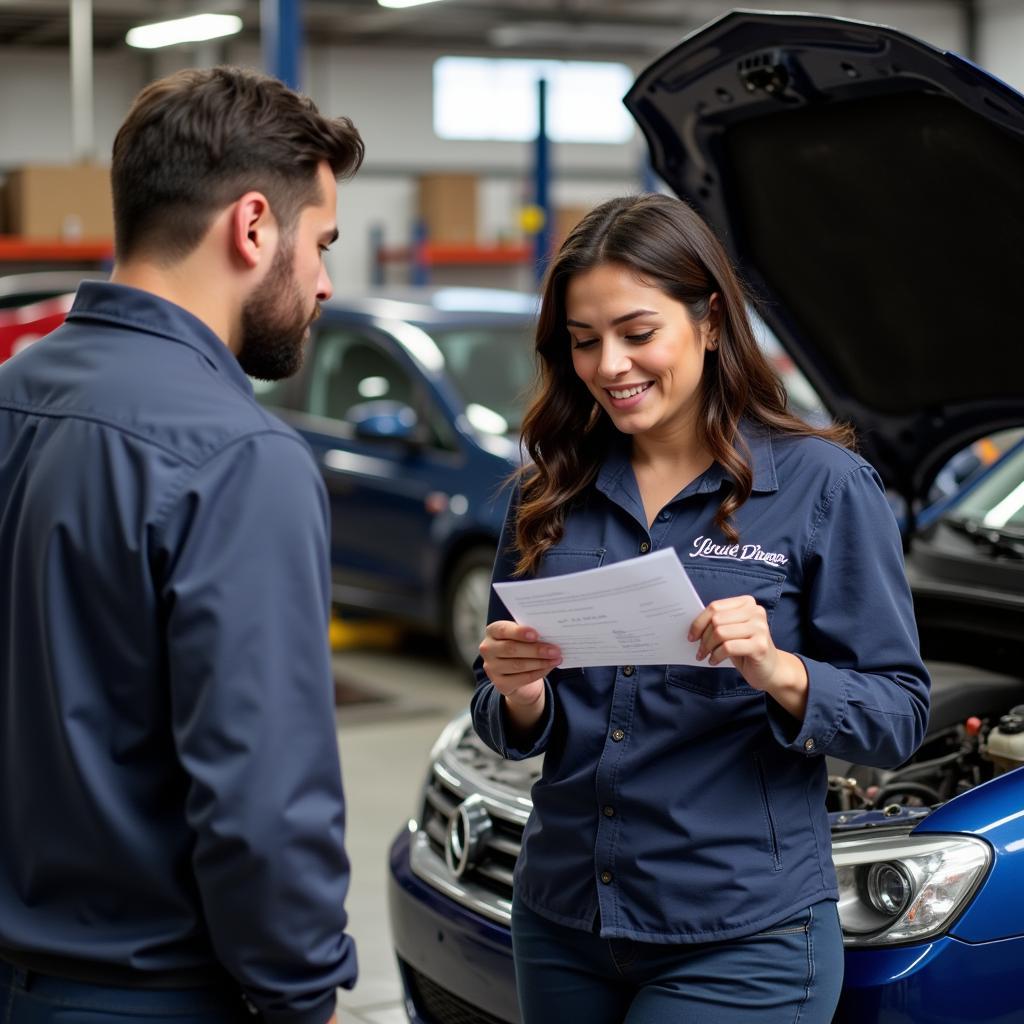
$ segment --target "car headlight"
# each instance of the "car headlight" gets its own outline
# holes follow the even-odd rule
[[[840,896],[838,908],[845,944],[852,947],[898,944],[928,939],[947,930],[981,884],[991,861],[990,845],[974,837],[934,835],[922,836],[890,836],[846,837],[833,841],[833,859],[837,872]]]

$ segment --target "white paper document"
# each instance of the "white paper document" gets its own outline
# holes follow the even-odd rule
[[[732,667],[730,662],[715,666],[695,660],[698,644],[687,641],[688,627],[704,607],[674,549],[666,548],[651,554],[584,571],[540,579],[495,583],[493,587],[517,623],[533,627],[543,641],[558,646],[563,653],[562,668],[620,665],[676,664],[710,667]]]

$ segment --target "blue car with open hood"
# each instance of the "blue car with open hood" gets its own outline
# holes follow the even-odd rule
[[[1024,1021],[1024,997],[1018,979],[1024,948],[1024,444],[1019,444],[953,498],[919,516],[936,477],[952,457],[983,436],[1024,427],[1024,347],[1019,343],[1020,289],[1024,269],[1024,97],[969,62],[888,28],[812,15],[732,12],[689,37],[639,75],[625,102],[646,135],[654,167],[672,190],[692,203],[720,234],[761,303],[760,312],[834,416],[854,423],[864,453],[905,506],[907,562],[922,644],[933,678],[932,715],[925,743],[910,762],[892,771],[829,761],[829,805],[846,951],[846,977],[836,1020],[848,1024],[1009,1024]],[[465,714],[451,722],[434,747],[414,816],[391,846],[389,902],[392,930],[410,1018],[422,1024],[514,1024],[518,1018],[508,928],[512,873],[540,764],[503,762],[477,740]]]

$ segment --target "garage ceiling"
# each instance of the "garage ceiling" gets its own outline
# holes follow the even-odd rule
[[[736,0],[735,5],[721,0],[449,0],[401,10],[381,8],[375,0],[302,0],[306,37],[323,44],[400,47],[415,46],[470,51],[485,49],[517,54],[529,53],[646,54],[662,51],[666,38],[674,39],[736,5],[751,9],[776,9],[790,5],[756,0]],[[240,14],[244,21],[243,39],[254,44],[259,40],[260,0],[148,0],[93,0],[93,36],[96,50],[112,50],[124,46],[125,33],[137,24],[204,11]],[[0,46],[67,48],[69,41],[69,0],[0,0]],[[816,12],[856,16],[856,3],[837,1],[794,5],[813,8]],[[974,0],[901,0],[897,6],[955,7],[969,11]]]

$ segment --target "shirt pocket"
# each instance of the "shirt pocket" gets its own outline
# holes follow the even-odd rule
[[[596,568],[602,565],[606,551],[602,548],[570,548],[557,545],[545,551],[536,574],[536,578],[547,578]]]
[[[767,571],[759,571],[743,566],[686,564],[686,571],[704,605],[724,598],[749,595],[765,608],[769,627],[786,578],[783,574]],[[749,686],[736,669],[669,665],[666,670],[666,682],[670,685],[682,688],[712,699],[725,698],[761,698],[763,693]]]

